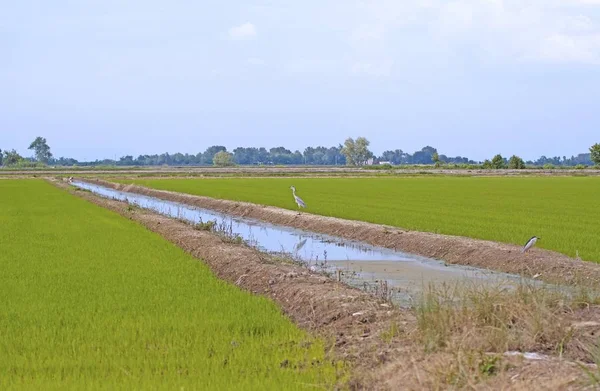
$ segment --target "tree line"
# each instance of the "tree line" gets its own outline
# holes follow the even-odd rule
[[[549,157],[543,156],[534,161],[526,161],[514,155],[507,159],[499,154],[482,162],[478,162],[462,156],[450,157],[439,153],[435,147],[427,146],[411,154],[398,149],[385,151],[379,156],[375,156],[369,149],[370,142],[364,137],[346,139],[344,143],[330,147],[319,146],[315,147],[307,147],[302,153],[298,150],[292,151],[281,146],[268,149],[261,147],[238,147],[229,152],[225,146],[217,145],[208,147],[205,151],[194,154],[185,153],[142,155],[135,157],[131,155],[122,156],[118,160],[110,159],[83,161],[65,157],[55,158],[45,138],[37,137],[30,145],[28,149],[33,151],[33,157],[23,157],[13,150],[0,151],[0,165],[18,167],[32,167],[49,165],[58,166],[157,166],[165,165],[174,166],[202,166],[215,165],[219,166],[244,165],[319,165],[327,166],[342,165],[362,166],[373,164],[380,164],[393,166],[404,165],[429,165],[442,166],[447,164],[479,166],[492,169],[501,169],[506,168],[521,169],[527,166],[587,166],[595,164],[600,165],[600,143],[590,147],[590,153],[583,153],[568,158],[564,156]]]

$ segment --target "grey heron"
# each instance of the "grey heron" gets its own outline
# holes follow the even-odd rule
[[[302,239],[295,247],[295,250],[296,252],[300,250],[306,243],[307,242],[307,238]]]
[[[294,199],[297,204],[299,208],[306,208],[306,204],[305,203],[301,198],[296,195],[296,189],[293,185],[289,188],[292,190]]]
[[[539,240],[541,239],[533,235],[533,237],[528,240],[525,244],[522,250],[522,253],[524,253],[534,246],[538,239]]]

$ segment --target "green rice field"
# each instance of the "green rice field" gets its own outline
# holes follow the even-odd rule
[[[289,186],[296,186],[298,194],[307,204],[306,212],[323,215],[390,225],[414,230],[469,237],[523,245],[531,236],[540,236],[537,246],[573,256],[579,255],[583,260],[600,261],[600,178],[592,177],[422,177],[387,178],[256,178],[186,179],[140,179],[132,182],[148,187],[231,200],[245,201],[297,210]],[[129,180],[121,183],[133,183]]]
[[[139,225],[44,182],[36,180],[0,180],[0,389],[158,389],[265,390],[329,388],[343,372],[325,359],[324,343],[313,339],[290,322],[270,300],[247,293],[216,278],[204,264],[177,247]],[[281,365],[287,359],[289,366]]]

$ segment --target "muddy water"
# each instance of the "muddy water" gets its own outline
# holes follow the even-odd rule
[[[498,284],[509,287],[524,281],[521,277],[497,272],[456,265],[447,265],[440,261],[332,236],[276,225],[253,219],[236,217],[184,204],[142,195],[120,191],[93,184],[77,181],[72,184],[104,197],[128,202],[133,205],[196,224],[215,220],[217,229],[229,235],[238,236],[246,242],[265,252],[289,254],[312,269],[331,272],[353,285],[379,289],[384,281],[387,286],[386,291],[400,304],[408,305],[431,283],[437,284],[441,283]],[[530,280],[531,284],[539,282]]]

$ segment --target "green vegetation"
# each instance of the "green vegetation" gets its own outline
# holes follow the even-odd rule
[[[523,159],[515,155],[514,155],[509,159],[508,168],[511,169],[525,169],[526,167],[524,162]]]
[[[234,165],[233,156],[232,154],[225,151],[218,151],[214,156],[213,161],[213,165],[221,167],[232,166]]]
[[[249,294],[216,278],[205,265],[155,234],[132,222],[56,188],[46,182],[34,180],[1,180],[0,185],[0,269],[0,389],[275,389],[330,388],[339,372],[325,357],[323,343],[314,340],[292,324],[270,300]]]
[[[391,225],[409,229],[478,238],[523,245],[533,234],[542,238],[537,246],[574,256],[578,253],[582,259],[600,261],[600,247],[597,240],[600,234],[600,207],[600,177],[500,177],[496,178],[476,177],[412,177],[400,178],[382,177],[378,178],[302,178],[176,179],[134,180],[136,184],[155,188],[226,199],[245,201],[291,209],[297,209],[288,186],[295,185],[299,196],[308,204],[307,212],[324,215]]]
[[[506,168],[506,164],[503,157],[499,154],[498,154],[494,156],[491,162],[491,165],[493,169],[504,169]]]
[[[371,144],[365,137],[359,137],[355,140],[351,138],[346,139],[343,147],[340,152],[345,156],[347,165],[358,166],[362,166],[366,164],[368,160],[374,156],[372,152],[367,147]]]
[[[590,147],[590,151],[591,159],[596,165],[600,165],[600,144],[598,143],[597,143]]]
[[[52,158],[52,154],[45,138],[38,136],[30,145],[28,149],[34,150],[37,161],[42,163],[47,164],[50,159]]]

